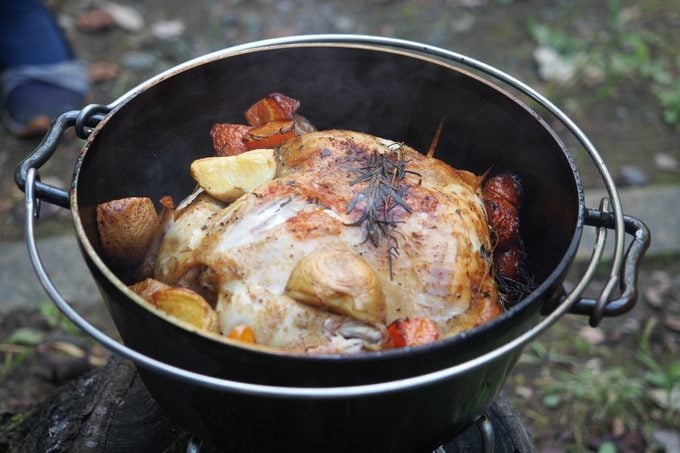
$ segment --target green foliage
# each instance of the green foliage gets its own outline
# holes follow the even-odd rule
[[[674,84],[667,84],[655,86],[654,89],[655,94],[660,101],[664,109],[664,120],[670,124],[680,124],[680,79],[677,79]]]
[[[598,453],[616,453],[617,450],[615,444],[610,441],[606,441],[608,442],[604,442],[600,447],[599,446]]]
[[[564,31],[542,23],[529,22],[528,29],[533,38],[539,45],[553,49],[566,61],[575,62],[578,75],[588,74],[592,77],[601,78],[601,87],[595,92],[604,97],[610,95],[613,86],[625,79],[637,84],[641,89],[649,89],[656,98],[665,121],[671,125],[680,125],[680,60],[667,57],[677,52],[664,37],[644,28],[634,20],[618,0],[609,0],[608,5],[608,14],[601,27],[594,31],[594,36],[586,37]]]
[[[664,362],[652,352],[650,339],[652,331],[656,324],[656,319],[652,318],[647,323],[641,337],[640,342],[639,350],[636,354],[637,359],[643,364],[646,369],[643,377],[648,384],[653,387],[659,389],[656,393],[661,395],[661,399],[666,410],[664,416],[672,424],[677,424],[680,415],[680,411],[677,406],[673,401],[678,396],[673,396],[680,391],[680,359],[674,357]]]
[[[581,422],[588,420],[599,422],[610,421],[617,417],[630,424],[637,420],[642,420],[646,418],[647,411],[645,403],[646,395],[645,381],[635,376],[631,376],[629,371],[626,367],[616,366],[606,369],[590,366],[585,366],[575,371],[557,371],[554,376],[555,380],[544,388],[544,403],[548,397],[552,403],[558,400],[563,404],[567,404],[572,418]]]
[[[17,367],[29,356],[28,352],[23,351],[21,352],[16,352],[12,353],[6,352],[4,354],[3,364],[0,370],[0,378],[3,378],[7,376]]]
[[[0,369],[0,379],[4,379],[7,376],[30,356],[35,347],[43,343],[46,339],[46,335],[43,331],[30,327],[19,327],[12,332],[8,337],[0,341],[0,359],[2,362]],[[81,335],[80,330],[69,320],[51,303],[47,302],[40,304],[39,309],[49,327],[73,336]]]
[[[39,308],[41,313],[45,318],[48,324],[51,328],[60,330],[71,335],[80,335],[80,329],[76,326],[60,312],[56,306],[48,301],[44,303],[40,304]]]
[[[34,346],[38,345],[44,341],[45,335],[44,333],[36,329],[28,327],[22,327],[13,331],[10,335],[5,341],[5,343],[13,345],[17,345]]]
[[[2,366],[0,369],[0,379],[8,375],[23,362],[29,356],[33,346],[37,346],[43,342],[45,337],[43,333],[35,329],[28,327],[20,327],[14,331],[0,343],[0,353],[2,353]]]
[[[569,427],[572,434],[574,451],[582,451],[586,448],[585,439],[593,439],[609,431],[613,420],[619,420],[628,431],[656,429],[660,426],[677,426],[680,421],[680,412],[677,405],[677,393],[680,388],[680,359],[652,344],[652,335],[658,322],[653,316],[645,326],[636,343],[627,346],[626,359],[612,361],[610,345],[594,345],[572,334],[574,325],[562,332],[555,328],[555,333],[569,341],[563,342],[551,342],[549,347],[539,341],[529,345],[520,359],[521,365],[534,367],[539,375],[534,382],[536,394],[545,412],[551,414],[548,420],[540,419],[540,413],[530,413],[536,423],[548,426],[556,424]],[[598,448],[600,452],[616,451],[615,445],[605,442]],[[585,363],[583,357],[594,357]],[[522,385],[527,386],[526,380]]]

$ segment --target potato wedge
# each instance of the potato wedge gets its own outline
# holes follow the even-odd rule
[[[157,280],[151,278],[147,278],[128,287],[132,290],[146,300],[150,302],[152,301],[152,296],[156,291],[171,289],[171,286]]]
[[[144,197],[129,197],[110,201],[99,204],[96,209],[97,225],[103,252],[111,265],[115,267],[133,266],[140,263],[144,257],[150,244],[158,219],[158,215],[151,199]]]
[[[154,305],[172,316],[189,323],[197,328],[218,333],[218,318],[217,314],[209,304],[200,295],[193,291],[185,288],[171,288],[156,291],[150,296],[150,302]]]
[[[273,149],[257,149],[233,156],[223,156],[203,158],[192,162],[190,170],[192,176],[205,191],[221,201],[232,202],[245,193],[273,179],[276,172],[276,162]]]
[[[211,129],[210,134],[216,155],[221,156],[227,156],[240,154],[248,150],[244,141],[244,137],[252,127],[246,125],[226,123],[215,123]]]

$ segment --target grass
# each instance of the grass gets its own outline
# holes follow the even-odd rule
[[[81,331],[57,309],[55,305],[50,302],[43,302],[39,307],[41,318],[45,325],[44,329],[36,327],[19,327],[15,329],[0,341],[0,383],[26,360],[30,358],[36,347],[45,342],[47,338],[46,331],[59,332],[66,334],[72,337],[82,337]]]
[[[619,344],[592,344],[574,333],[574,328],[585,325],[585,320],[568,319],[568,326],[557,326],[548,342],[535,342],[524,352],[511,383],[533,390],[533,398],[513,398],[513,402],[520,413],[524,414],[532,432],[544,441],[555,442],[565,451],[617,451],[617,444],[623,433],[643,433],[646,440],[652,439],[652,433],[659,428],[676,429],[680,424],[680,409],[674,399],[680,390],[680,359],[652,340],[658,335],[658,322],[655,317],[650,317],[638,337],[631,336],[632,340]],[[652,451],[659,446],[651,445]]]
[[[529,33],[540,46],[552,49],[559,54],[562,60],[574,66],[576,74],[573,81],[586,80],[595,86],[592,92],[596,96],[602,98],[610,97],[622,81],[630,82],[642,90],[647,90],[655,97],[660,114],[668,124],[680,130],[680,55],[677,48],[673,46],[672,41],[648,27],[648,17],[636,6],[625,6],[621,0],[608,0],[605,17],[592,24],[591,36],[565,29],[559,25],[533,21],[528,24]],[[649,15],[663,16],[663,13],[650,8]]]

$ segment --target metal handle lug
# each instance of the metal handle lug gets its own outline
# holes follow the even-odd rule
[[[582,298],[571,308],[570,312],[589,316],[589,324],[593,327],[598,326],[603,317],[611,317],[620,315],[627,312],[634,307],[637,301],[638,291],[637,278],[641,260],[651,241],[651,237],[648,227],[640,220],[634,217],[623,215],[625,232],[632,236],[632,240],[626,252],[623,266],[618,274],[614,274],[610,276],[601,293],[597,299]],[[615,219],[612,213],[599,210],[589,210],[586,214],[585,223],[599,229],[615,229]],[[610,297],[614,290],[618,286],[621,293],[616,297]]]
[[[18,165],[15,171],[15,182],[20,189],[25,192],[27,176],[30,168],[39,169],[49,160],[56,150],[65,131],[70,127],[75,126],[77,135],[81,138],[87,138],[92,129],[103,119],[104,115],[110,111],[110,107],[103,105],[93,104],[87,106],[80,111],[70,111],[63,114],[54,119],[49,130],[37,148]],[[69,208],[69,193],[65,190],[35,180],[35,193],[37,198],[65,208]]]

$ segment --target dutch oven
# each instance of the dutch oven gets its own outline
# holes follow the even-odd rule
[[[256,42],[212,53],[168,70],[131,90],[109,105],[93,105],[58,116],[40,146],[16,169],[17,184],[26,192],[26,234],[31,258],[41,282],[60,309],[76,324],[113,351],[134,361],[148,390],[169,416],[196,436],[226,451],[337,451],[406,452],[431,451],[481,415],[499,391],[525,345],[567,312],[589,315],[593,326],[604,316],[620,315],[635,305],[637,266],[649,243],[649,231],[639,219],[624,215],[614,182],[596,149],[578,127],[549,101],[518,80],[479,61],[439,48],[403,40],[353,35],[309,35]],[[320,129],[340,128],[361,131],[426,149],[442,116],[447,118],[436,156],[454,166],[480,173],[492,166],[520,174],[526,196],[520,216],[528,266],[537,287],[503,315],[463,334],[427,345],[348,356],[303,356],[244,347],[227,339],[221,341],[189,329],[153,311],[127,287],[123,276],[114,274],[100,254],[94,209],[98,203],[123,197],[147,196],[156,201],[167,194],[181,200],[195,186],[187,168],[193,160],[211,153],[209,130],[214,122],[241,122],[243,108],[273,90],[301,100],[301,112]],[[39,200],[70,208],[82,253],[125,345],[103,334],[75,312],[50,281],[38,255],[33,230]],[[518,99],[525,96],[565,126],[591,156],[610,195],[597,210],[586,207],[579,173],[563,142],[542,117]],[[36,172],[56,150],[62,133],[71,126],[86,140],[76,164],[70,192],[41,183]],[[575,287],[567,294],[561,284],[576,254],[584,226],[598,231],[591,261]],[[606,230],[615,232],[609,280],[597,300],[581,298],[604,252]],[[628,249],[624,247],[625,232],[633,236]]]

